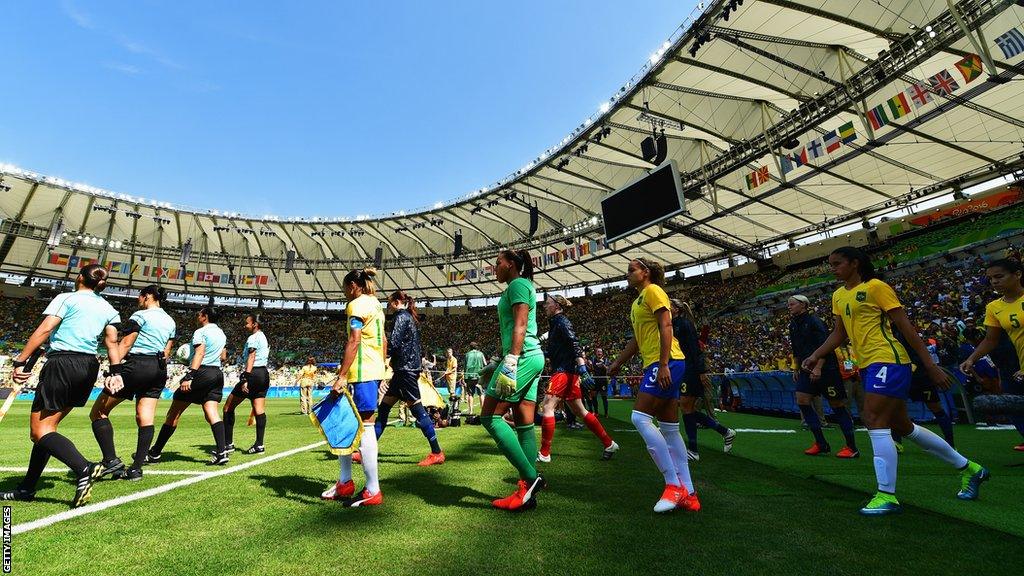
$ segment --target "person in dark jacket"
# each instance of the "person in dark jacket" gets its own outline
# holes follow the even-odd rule
[[[701,348],[694,318],[689,305],[684,301],[674,298],[670,300],[672,317],[673,334],[679,343],[686,359],[686,370],[680,393],[680,405],[683,415],[683,421],[687,439],[687,456],[690,461],[699,461],[697,438],[698,423],[723,435],[725,453],[730,452],[737,432],[724,426],[710,415],[695,410],[696,399],[705,398],[705,388],[710,385],[706,367],[704,352]]]
[[[445,457],[438,442],[435,429],[431,418],[422,405],[418,381],[421,369],[421,359],[422,355],[415,299],[402,291],[396,291],[390,295],[388,302],[388,311],[395,314],[393,327],[388,339],[388,347],[393,375],[386,392],[378,407],[378,416],[375,423],[376,437],[380,438],[386,427],[390,410],[395,403],[400,400],[404,402],[415,419],[420,429],[430,444],[431,452],[419,465],[428,466],[444,463]]]
[[[608,435],[596,415],[585,408],[582,399],[581,380],[591,380],[589,387],[593,388],[592,378],[587,370],[585,357],[571,323],[564,313],[564,309],[571,306],[571,302],[561,295],[545,297],[544,309],[549,317],[549,327],[546,353],[551,369],[551,377],[542,408],[542,442],[537,458],[539,462],[551,462],[551,445],[555,429],[555,409],[559,401],[564,400],[566,405],[604,445],[602,458],[608,461],[620,447]]]
[[[811,456],[830,453],[831,449],[822,431],[820,419],[811,404],[813,396],[825,396],[845,436],[846,446],[835,455],[840,458],[855,458],[860,456],[855,443],[852,416],[847,406],[847,396],[835,354],[830,353],[816,363],[809,372],[799,369],[793,370],[793,379],[796,384],[796,401],[807,425],[815,439],[815,444],[803,452]],[[789,332],[792,352],[798,366],[825,342],[831,332],[817,316],[809,313],[809,299],[801,294],[788,298],[787,307],[791,317]]]

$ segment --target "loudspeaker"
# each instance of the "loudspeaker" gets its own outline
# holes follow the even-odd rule
[[[379,246],[375,249],[374,258],[374,266],[376,269],[380,269],[382,265],[383,251],[383,247]]]
[[[454,250],[453,257],[457,258],[461,256],[463,249],[463,236],[461,231],[455,233],[454,240]]]
[[[657,147],[653,136],[647,136],[641,143],[641,154],[644,160],[653,163],[657,155]]]
[[[528,236],[533,236],[538,229],[539,225],[539,211],[538,206],[534,205],[530,207],[530,216]]]
[[[296,251],[289,249],[286,253],[285,272],[291,272],[293,269],[295,263]]]
[[[657,153],[653,163],[660,166],[667,158],[667,136],[663,133],[657,137],[656,142]]]

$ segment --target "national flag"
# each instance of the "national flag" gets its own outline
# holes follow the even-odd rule
[[[821,138],[818,138],[811,141],[806,145],[807,156],[812,159],[820,158],[825,155],[825,147]]]
[[[746,187],[749,191],[757,187],[756,172],[750,172],[745,177]]]
[[[905,93],[901,92],[888,100],[887,103],[891,117],[894,120],[904,116],[910,113],[911,109],[906,97]]]
[[[995,39],[995,43],[1003,52],[1005,59],[1010,59],[1024,52],[1024,35],[1018,28],[1013,28]]]
[[[790,155],[792,161],[795,167],[799,167],[807,163],[808,159],[807,152],[806,148],[801,148],[799,152],[795,152]]]
[[[940,96],[947,96],[958,89],[959,85],[951,75],[948,70],[942,70],[937,74],[929,78],[929,82],[934,93]]]
[[[780,169],[783,175],[788,173],[795,169],[795,167],[792,162],[788,155],[783,155],[779,157],[780,159]]]
[[[852,120],[840,126],[838,130],[841,141],[844,144],[848,144],[857,139],[857,136],[853,121]]]
[[[889,123],[889,119],[886,113],[884,103],[867,112],[867,116],[870,124],[875,131],[885,126]]]
[[[929,87],[922,84],[914,84],[905,91],[905,93],[910,99],[916,110],[932,101],[932,95]]]
[[[830,130],[824,134],[822,138],[826,153],[831,153],[841,147],[841,145],[836,130]]]
[[[961,73],[964,77],[965,83],[969,83],[983,74],[983,65],[980,56],[976,54],[969,54],[954,65]]]
[[[748,173],[745,177],[748,189],[753,189],[766,182],[769,180],[768,166],[760,166],[758,169],[752,172]]]
[[[131,276],[134,276],[138,273],[140,266],[139,264],[134,264],[132,267],[131,272]]]

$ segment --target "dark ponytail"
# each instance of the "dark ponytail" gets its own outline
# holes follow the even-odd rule
[[[83,285],[91,289],[97,293],[102,292],[106,286],[107,276],[108,278],[107,270],[99,264],[89,264],[81,269],[80,273]]]
[[[532,280],[534,275],[534,271],[532,258],[528,251],[524,250],[504,250],[500,252],[500,256],[507,261],[511,262],[515,265],[520,277]]]
[[[664,268],[663,265],[655,261],[650,260],[646,258],[639,257],[634,260],[639,263],[642,267],[648,271],[651,283],[663,287],[666,281]]]
[[[389,297],[389,302],[398,302],[406,305],[408,310],[412,316],[415,323],[419,324],[419,315],[417,311],[415,298],[403,291],[399,290],[392,293]]]
[[[359,286],[364,294],[372,295],[376,293],[376,286],[373,280],[377,273],[375,268],[370,267],[359,270],[350,270],[343,279],[342,284],[354,283]]]
[[[862,282],[866,282],[870,280],[880,278],[875,270],[873,263],[869,255],[862,250],[852,246],[844,246],[833,250],[832,254],[841,256],[849,262],[856,260],[858,263],[858,272]]]
[[[247,315],[247,318],[251,318],[253,323],[257,325],[258,328],[262,330],[263,326],[263,322],[260,314],[256,313],[251,313]]]
[[[166,299],[166,290],[163,288],[152,284],[143,288],[140,293],[140,296],[144,296],[149,295],[156,301],[158,305],[162,305]]]

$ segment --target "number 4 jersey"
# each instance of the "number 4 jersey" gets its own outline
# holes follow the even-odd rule
[[[984,322],[985,326],[998,327],[1005,331],[1014,345],[1019,359],[1024,358],[1024,329],[1021,324],[1024,320],[1024,295],[1013,302],[1007,302],[1001,298],[987,304]]]
[[[841,286],[834,292],[832,300],[832,312],[841,319],[850,341],[859,366],[867,366],[875,363],[896,364],[910,364],[911,362],[906,350],[893,333],[888,314],[890,310],[902,307],[893,290],[889,285],[879,279],[872,279],[857,285],[851,289]]]

